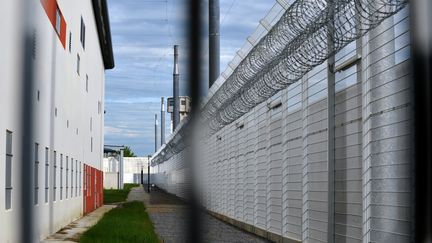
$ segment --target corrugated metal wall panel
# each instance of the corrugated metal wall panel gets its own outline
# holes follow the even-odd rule
[[[282,135],[282,107],[278,107],[267,111],[268,121],[269,123],[267,128],[268,140],[268,147],[267,151],[268,155],[267,170],[267,231],[280,235],[281,235],[282,229],[282,155],[281,151]],[[275,101],[281,99],[281,93],[277,93],[271,100]]]
[[[267,227],[267,166],[267,132],[268,120],[266,116],[267,108],[264,104],[260,104],[262,105],[257,106],[256,113],[256,119],[258,127],[257,138],[256,156],[255,177],[255,206],[254,210],[255,214],[255,226],[265,230]]]
[[[237,122],[234,127],[235,127],[236,139],[237,146],[235,147],[237,151],[237,159],[236,174],[237,176],[235,184],[235,192],[236,196],[235,207],[235,219],[242,222],[244,221],[244,184],[245,186],[244,180],[246,172],[245,167],[245,163],[246,143],[246,138],[247,134],[243,130]],[[243,123],[245,118],[240,118],[238,122]]]
[[[327,242],[327,158],[327,99],[320,98],[325,96],[327,77],[326,66],[327,68],[327,61],[321,65],[315,68],[304,77],[302,88],[302,116],[303,138],[303,229],[303,241],[312,242]],[[314,96],[319,93],[318,97]],[[314,88],[319,86],[319,89]]]
[[[257,128],[257,123],[255,117],[255,111],[251,111],[253,112],[246,115],[247,119],[245,121],[245,128],[243,128],[248,130],[246,146],[247,151],[246,160],[246,169],[244,199],[245,200],[244,207],[244,218],[246,223],[253,225],[255,217],[254,207],[255,203],[255,171],[256,165],[255,150],[257,142],[256,138],[258,129]]]
[[[362,114],[361,85],[361,77],[358,73],[359,64],[354,63],[352,66],[345,70],[339,71],[335,76],[335,152],[335,207],[335,242],[361,242],[362,238],[362,201],[361,197],[362,189],[362,162],[361,158],[362,144],[362,133],[361,118]],[[346,58],[351,58],[357,54],[356,42],[353,42],[354,45],[349,45],[336,55],[336,63]]]
[[[412,138],[404,127],[409,127],[411,123],[409,114],[412,104],[410,98],[410,89],[409,82],[402,82],[400,78],[410,74],[409,53],[404,52],[404,45],[400,45],[400,37],[409,29],[403,25],[409,25],[408,18],[408,7],[395,16],[386,20],[377,28],[364,38],[363,51],[366,57],[363,64],[364,75],[363,88],[363,122],[364,126],[363,137],[363,208],[363,236],[365,241],[386,242],[410,242],[410,235],[412,230],[410,201],[411,195],[411,171],[410,162]],[[383,42],[384,39],[395,40]]]
[[[303,161],[302,140],[302,111],[296,107],[300,104],[300,99],[296,98],[301,96],[301,89],[297,88],[301,86],[301,81],[289,87],[287,91],[287,106],[284,119],[284,136],[283,153],[284,153],[283,170],[283,233],[285,237],[298,240],[302,240],[302,165]]]
[[[334,135],[335,153],[334,164],[335,202],[334,225],[328,225],[328,164],[328,144],[327,95],[327,62],[315,68],[298,81],[266,102],[282,99],[282,106],[273,110],[268,108],[265,102],[259,105],[232,124],[226,126],[205,143],[207,153],[203,160],[204,169],[203,182],[205,206],[210,210],[237,220],[291,239],[307,242],[327,242],[327,226],[334,227],[335,242],[405,242],[410,239],[411,223],[410,219],[411,185],[410,163],[411,159],[410,111],[412,107],[409,98],[411,90],[409,67],[408,9],[405,10],[387,20],[367,36],[350,44],[335,55],[336,66],[347,60],[355,54],[361,54],[360,60],[344,70],[335,73]],[[181,160],[184,156],[183,152],[160,165],[160,172],[157,176],[157,184],[183,196],[188,182],[179,179],[188,175]]]

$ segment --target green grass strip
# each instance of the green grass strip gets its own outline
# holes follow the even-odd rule
[[[110,204],[114,203],[123,202],[127,199],[128,193],[130,192],[131,188],[139,186],[139,184],[130,184],[126,183],[125,185],[124,183],[124,189],[120,190],[114,189],[105,189],[104,192],[104,204]]]
[[[159,241],[148,215],[142,202],[129,202],[120,205],[105,214],[101,220],[94,226],[84,233],[80,239],[80,243],[119,243],[128,242],[135,243],[133,242],[152,243],[158,243]]]

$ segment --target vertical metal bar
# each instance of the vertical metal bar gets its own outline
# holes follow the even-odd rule
[[[164,97],[161,97],[161,126],[160,124],[161,128],[161,147],[164,143],[165,145],[165,106]]]
[[[414,94],[414,125],[415,147],[414,155],[415,157],[415,167],[414,171],[415,175],[414,183],[415,187],[415,214],[415,237],[414,242],[432,242],[432,207],[432,149],[432,129],[431,125],[432,121],[432,76],[431,72],[432,62],[432,32],[430,25],[432,18],[432,3],[428,0],[411,1],[411,42]]]
[[[19,161],[21,187],[19,188],[20,192],[20,197],[18,209],[22,209],[19,222],[21,232],[19,233],[21,242],[34,242],[34,214],[33,210],[34,192],[33,193],[34,185],[34,173],[28,167],[31,160],[32,162],[34,134],[34,121],[35,121],[33,105],[34,89],[34,79],[32,51],[33,36],[32,19],[33,15],[32,12],[32,1],[24,0],[20,2],[24,8],[21,20],[23,20],[23,38],[22,47],[23,45],[22,59],[23,67],[22,65],[21,94],[22,102],[20,107],[21,115],[21,127],[22,135],[20,147],[20,153],[22,157]]]
[[[196,186],[195,164],[197,163],[195,154],[196,145],[194,139],[196,133],[195,128],[196,118],[199,111],[200,97],[200,93],[202,84],[201,73],[202,67],[200,66],[203,55],[202,54],[202,42],[201,38],[202,26],[201,20],[202,12],[202,1],[198,0],[187,0],[188,5],[187,16],[189,16],[188,29],[189,47],[188,64],[189,84],[191,100],[190,127],[190,135],[185,139],[189,139],[191,144],[190,149],[191,153],[187,153],[183,163],[187,163],[190,167],[190,184],[191,186],[188,197],[190,204],[189,216],[190,220],[188,235],[188,242],[202,242],[201,233],[202,233],[199,215],[200,210],[199,209],[198,194],[196,189],[197,185]]]
[[[327,141],[328,145],[327,150],[328,151],[327,156],[328,168],[327,166],[328,174],[328,210],[327,233],[327,242],[330,243],[335,242],[334,234],[335,210],[334,206],[335,198],[335,128],[335,79],[334,68],[335,58],[333,54],[328,58],[327,77],[327,92],[327,117],[328,122]],[[327,37],[328,45],[328,52],[331,53],[334,51],[333,34],[334,36],[334,24],[332,18],[327,25],[328,31],[328,39]],[[334,10],[333,0],[328,0],[328,9],[331,14]]]
[[[179,56],[178,49],[178,45],[174,45],[174,60],[173,81],[173,98],[174,102],[173,106],[173,131],[175,130],[180,122],[180,110],[179,89],[179,73],[178,54]]]
[[[219,0],[209,0],[209,89],[217,79],[220,73],[220,5]]]

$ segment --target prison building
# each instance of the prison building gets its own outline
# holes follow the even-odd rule
[[[102,205],[103,201],[102,187],[103,183],[102,163],[103,155],[104,99],[105,70],[114,67],[110,30],[106,1],[64,0],[40,0],[26,2],[32,6],[23,7],[24,1],[0,1],[0,14],[3,18],[0,23],[1,39],[0,72],[1,76],[0,89],[0,171],[0,242],[19,242],[19,233],[21,176],[21,170],[30,171],[34,176],[33,186],[34,224],[36,235],[35,240],[43,239],[78,218]],[[23,134],[21,127],[22,81],[24,61],[31,62],[34,69],[34,89],[31,96],[35,120],[26,122],[34,124],[34,137],[31,161],[26,161],[25,169],[20,166],[23,155],[20,150]],[[32,55],[23,57],[23,16],[25,7],[31,9]]]
[[[211,214],[232,224],[276,242],[412,242],[412,80],[410,54],[409,6],[403,4],[367,31],[354,38],[333,53],[325,48],[333,48],[332,43],[322,43],[332,37],[324,36],[333,33],[343,40],[373,21],[352,21],[366,16],[378,17],[371,12],[363,15],[357,12],[355,3],[367,4],[366,1],[334,1],[335,4],[346,4],[335,11],[343,11],[335,16],[336,32],[326,31],[331,22],[309,23],[304,14],[306,12],[316,18],[319,4],[326,1],[316,1],[317,7],[299,6],[307,1],[279,1],[209,91],[209,96],[204,100],[203,111],[206,112],[206,103],[212,102],[212,98],[222,92],[216,101],[224,100],[224,95],[233,102],[220,103],[220,113],[213,109],[214,119],[206,117],[211,125],[209,136],[204,136],[194,151],[203,151],[195,170],[200,202]],[[185,160],[189,152],[182,138],[186,132],[176,132],[152,158],[152,165],[159,167],[159,173],[153,176],[153,183],[167,191],[184,198],[190,188],[189,162]],[[257,64],[248,60],[273,61],[269,56],[274,49],[283,49],[284,55],[275,54],[278,65],[285,62],[284,68],[258,68],[247,70],[258,77],[236,94],[231,82],[238,77],[236,70],[245,71],[245,67]],[[324,38],[319,37],[319,27],[298,44],[295,38],[290,44],[299,46],[280,48],[277,41],[282,32],[285,39],[291,38],[290,34],[312,31],[318,24],[323,23]],[[270,92],[270,88],[284,87],[247,111],[241,102],[258,100]],[[276,24],[280,21],[288,26],[299,18],[303,26],[292,24],[300,29],[284,29]],[[265,35],[272,35],[270,49],[258,46],[266,42]],[[290,83],[291,73],[304,72]],[[228,94],[231,92],[244,100],[236,99]],[[247,81],[247,75],[240,72],[240,77]],[[298,4],[291,9],[286,2]],[[303,10],[297,15],[288,11]],[[298,61],[289,62],[293,54]],[[319,63],[318,58],[330,54]],[[322,47],[322,52],[310,53]],[[263,72],[276,70],[272,75]],[[263,79],[266,85],[257,86]],[[303,65],[311,63],[310,70]],[[391,10],[382,6],[381,11]],[[251,52],[252,59],[248,59],[248,53]],[[305,60],[304,57],[317,58]]]

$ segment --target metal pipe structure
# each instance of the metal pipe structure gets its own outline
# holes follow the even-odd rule
[[[219,0],[209,0],[209,89],[214,83],[220,74],[220,4]]]
[[[157,152],[158,147],[157,138],[157,133],[158,133],[157,129],[158,131],[157,126],[158,128],[157,114],[155,114],[155,144],[154,142],[155,146],[155,152]]]
[[[160,137],[161,143],[161,147],[164,143],[165,145],[165,106],[164,97],[161,97],[161,128],[161,139]]]
[[[173,129],[174,131],[179,124],[180,122],[180,110],[179,89],[179,77],[178,52],[178,45],[174,45],[174,59],[173,80],[173,96],[174,100],[173,115]]]

